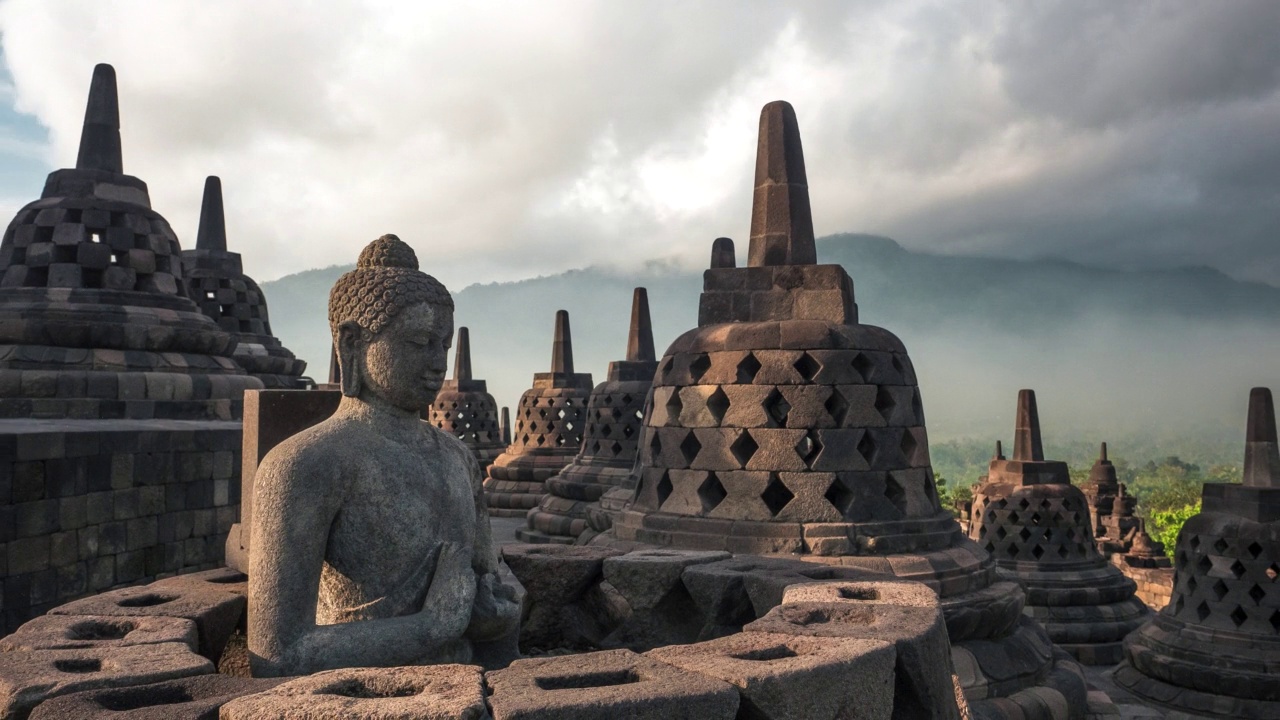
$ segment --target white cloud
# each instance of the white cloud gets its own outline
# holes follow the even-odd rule
[[[703,264],[711,238],[727,234],[745,245],[757,110],[779,97],[795,104],[805,140],[817,232],[872,231],[943,251],[1061,255],[1096,262],[1201,262],[1256,279],[1280,270],[1280,210],[1264,201],[1280,188],[1280,151],[1270,149],[1280,125],[1274,5],[1244,3],[1207,7],[1145,3],[1019,7],[931,2],[785,3],[584,2],[423,4],[345,0],[329,2],[10,0],[0,6],[0,29],[19,108],[50,126],[55,166],[73,161],[92,64],[111,61],[119,73],[126,169],[150,183],[153,204],[190,244],[205,174],[222,175],[232,244],[261,281],[306,268],[353,261],[363,243],[392,231],[416,246],[426,266],[453,288],[592,264],[638,265],[656,257]]]

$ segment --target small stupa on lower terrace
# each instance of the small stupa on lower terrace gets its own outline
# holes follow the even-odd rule
[[[434,426],[458,438],[474,452],[482,472],[494,461],[507,445],[502,440],[496,401],[488,391],[486,380],[473,378],[469,333],[468,327],[459,327],[457,331],[454,364],[452,379],[445,381],[429,411],[427,419]]]

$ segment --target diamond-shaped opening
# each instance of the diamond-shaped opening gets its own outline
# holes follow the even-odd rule
[[[1194,576],[1187,579],[1186,585],[1188,593],[1194,594],[1198,588],[1198,582]]]
[[[1197,564],[1198,569],[1206,575],[1212,567],[1213,563],[1207,556],[1202,556]]]
[[[666,408],[668,417],[668,424],[674,424],[678,423],[680,415],[683,409],[683,406],[678,389],[674,389],[670,395],[666,404]]]
[[[1187,556],[1185,551],[1179,550],[1175,556],[1175,569],[1181,570],[1185,568],[1187,561]]]
[[[833,387],[830,395],[824,405],[825,410],[828,412],[836,426],[843,426],[849,407],[848,403],[839,389]]]
[[[1018,506],[1020,510],[1027,510],[1030,506],[1029,501],[1024,497],[1020,499]]]
[[[1229,547],[1229,545],[1226,540],[1222,538],[1218,538],[1214,543],[1213,548],[1218,554],[1222,554],[1226,552]]]
[[[1270,617],[1269,621],[1273,628],[1276,632],[1280,632],[1280,610],[1276,610]]]
[[[874,368],[874,363],[862,353],[857,353],[851,362],[852,368],[859,373],[864,383],[870,382],[870,377]]]
[[[853,492],[837,477],[832,482],[824,494],[825,499],[843,516],[847,514],[849,507],[853,500],[854,496]]]
[[[657,456],[660,455],[662,449],[658,431],[652,431],[652,435],[650,443],[650,449],[653,456]]]
[[[730,405],[730,401],[727,395],[721,387],[717,387],[715,391],[709,396],[706,402],[709,411],[715,419],[718,425],[722,420]]]
[[[632,402],[633,398],[628,394],[624,394],[621,401],[622,405],[628,405]]]
[[[913,390],[912,404],[912,408],[914,423],[918,425],[924,425],[925,423],[921,395],[918,388]]]
[[[816,375],[821,369],[821,364],[806,352],[792,364],[794,368],[806,382],[812,381]]]
[[[894,410],[896,404],[892,395],[886,387],[882,386],[878,389],[874,405],[875,409],[882,415],[886,422],[888,422]]]
[[[730,451],[734,456],[739,465],[745,467],[758,449],[758,443],[751,437],[750,432],[743,430],[730,446]]]
[[[1032,549],[1032,555],[1038,560],[1043,556],[1045,552],[1043,548],[1040,544],[1036,544]]]
[[[1008,533],[1006,529],[1002,526],[998,526],[995,534],[998,540],[1003,540],[1007,537]]]
[[[904,457],[910,465],[918,445],[913,433],[909,429],[904,429],[900,445],[900,449]]]
[[[714,472],[710,472],[707,477],[701,484],[697,490],[697,495],[701,503],[703,513],[709,513],[727,497],[727,491]]]
[[[1018,555],[1019,551],[1018,546],[1011,544],[1006,548],[1006,553],[1010,558],[1014,558]]]
[[[689,368],[692,384],[697,384],[710,367],[711,363],[708,354],[702,353],[696,356],[690,363]]]
[[[904,367],[901,361],[897,355],[893,355],[891,359],[891,363],[893,367],[898,373],[903,373]]]
[[[893,505],[899,509],[903,509],[905,505],[905,489],[897,481],[892,474],[886,476],[885,492],[885,496]]]
[[[680,445],[680,450],[687,464],[692,464],[702,447],[701,443],[697,439],[693,432],[689,430]]]
[[[665,503],[672,493],[673,487],[668,473],[664,472],[661,477],[656,487],[657,500],[659,509]]]
[[[1254,583],[1248,592],[1251,599],[1253,599],[1256,604],[1260,604],[1267,594],[1265,592],[1261,587]]]
[[[814,461],[822,451],[822,445],[815,431],[811,430],[797,442],[795,449],[800,458],[805,461],[807,467],[811,467]]]
[[[1023,542],[1027,542],[1031,538],[1031,533],[1029,529],[1025,527],[1019,532],[1019,536]]]
[[[1010,511],[1008,517],[1008,522],[1012,524],[1017,524],[1020,517],[1017,511]]]
[[[877,448],[870,432],[864,432],[856,447],[857,450],[862,456],[869,466],[874,466],[874,462]]]
[[[1217,600],[1221,601],[1228,593],[1229,589],[1223,581],[1219,579],[1211,586],[1211,590],[1215,596]]]
[[[607,438],[612,432],[611,426],[607,424],[603,424],[600,428],[599,434]]]
[[[761,364],[752,353],[748,353],[737,365],[737,382],[743,384],[751,383],[761,368]]]
[[[1242,577],[1246,573],[1247,569],[1239,560],[1235,560],[1229,568],[1230,571],[1237,579]]]
[[[794,498],[794,494],[775,475],[761,494],[761,498],[774,516],[783,510],[790,501]]]
[[[1275,581],[1280,575],[1280,564],[1272,563],[1265,571],[1265,573],[1270,580]]]
[[[1250,544],[1246,549],[1249,553],[1250,557],[1255,559],[1263,552],[1263,547],[1255,541]]]
[[[595,441],[591,447],[591,454],[597,455],[600,454],[601,445],[599,441]]]
[[[776,387],[769,394],[762,403],[762,406],[768,416],[777,427],[785,426],[788,415],[791,409],[790,405],[780,392]]]
[[[1175,615],[1180,614],[1183,610],[1185,605],[1183,596],[1182,598],[1180,595],[1174,604],[1173,610]]]
[[[625,438],[629,439],[633,436],[635,432],[634,428],[630,425],[624,425],[622,428],[622,432]]]
[[[1067,559],[1070,554],[1070,551],[1066,545],[1059,545],[1058,548],[1057,553],[1061,559]]]
[[[610,447],[612,453],[615,457],[619,455],[622,451],[622,446],[618,441],[614,441]]]
[[[1196,613],[1199,620],[1203,621],[1212,613],[1206,601],[1202,601],[1196,608]]]
[[[988,527],[984,524],[979,527],[978,532],[979,538],[985,537],[988,531]]]
[[[1039,512],[1035,512],[1031,515],[1030,520],[1031,524],[1038,526],[1041,525],[1043,518]]]
[[[662,379],[665,380],[667,374],[671,368],[674,361],[674,356],[666,356],[662,361],[655,374],[655,385],[658,379]]]
[[[1230,614],[1229,616],[1236,627],[1240,627],[1242,625],[1248,620],[1248,616],[1241,606],[1236,606]]]
[[[1192,536],[1189,542],[1190,547],[1193,551],[1198,550],[1198,548],[1201,543],[1199,536]]]

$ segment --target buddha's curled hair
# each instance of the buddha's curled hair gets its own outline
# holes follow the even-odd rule
[[[405,309],[423,302],[452,309],[455,305],[445,286],[433,277],[420,271],[414,250],[394,235],[385,235],[368,244],[360,254],[356,269],[342,275],[331,289],[329,300],[329,324],[336,344],[339,325],[353,320],[363,329],[375,335]]]

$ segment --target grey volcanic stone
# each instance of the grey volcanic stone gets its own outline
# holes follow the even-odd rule
[[[514,591],[500,582],[477,461],[463,442],[419,420],[441,386],[453,331],[453,302],[443,285],[420,271],[412,248],[389,234],[364,248],[355,269],[339,278],[330,295],[329,320],[337,347],[343,397],[334,415],[277,445],[263,459],[256,472],[249,556],[248,644],[251,669],[258,676],[305,674],[325,669],[465,662],[473,658],[472,644],[491,642],[518,631],[519,611]]]
[[[139,686],[85,691],[53,699],[42,704],[31,714],[31,720],[218,720],[219,707],[235,698],[267,690],[281,683],[284,679],[257,679],[237,678],[214,674],[171,680]]]
[[[868,720],[889,720],[893,710],[895,646],[881,640],[805,637],[748,632],[697,644],[659,648],[648,652],[647,656],[688,671],[718,678],[740,688],[743,715],[764,720],[840,720],[853,717]]]
[[[116,617],[144,616],[155,617],[187,618],[194,621],[198,630],[198,652],[216,663],[219,659],[228,639],[242,618],[246,604],[244,596],[216,589],[206,589],[193,584],[162,587],[144,586],[111,591],[72,602],[49,611],[49,615],[90,615]]]
[[[170,679],[212,673],[215,667],[209,660],[193,653],[185,644],[166,643],[120,647],[67,650],[39,650],[0,653],[0,716],[8,720],[25,720],[33,708],[50,698],[86,690],[147,684]]]
[[[630,720],[729,720],[736,717],[739,705],[739,695],[731,685],[707,676],[684,671],[626,650],[615,650],[578,655],[518,660],[507,669],[488,673],[485,678],[491,692],[489,700],[495,720],[596,720],[600,718],[626,718]]]
[[[363,668],[333,670],[291,680],[264,692],[235,699],[222,707],[221,720],[340,720],[480,720],[489,718],[485,703],[483,681],[480,668],[473,666],[447,664],[423,667]]]
[[[197,628],[192,619],[154,616],[118,616],[44,615],[27,622],[11,635],[0,639],[0,652],[28,650],[101,648],[162,643],[182,643],[195,652],[197,645]]]
[[[663,549],[648,549],[608,558],[604,562],[604,578],[628,602],[632,615],[604,641],[608,644],[639,648],[697,640],[703,621],[696,605],[680,580],[687,567],[729,559],[729,553],[722,551],[686,551]]]

